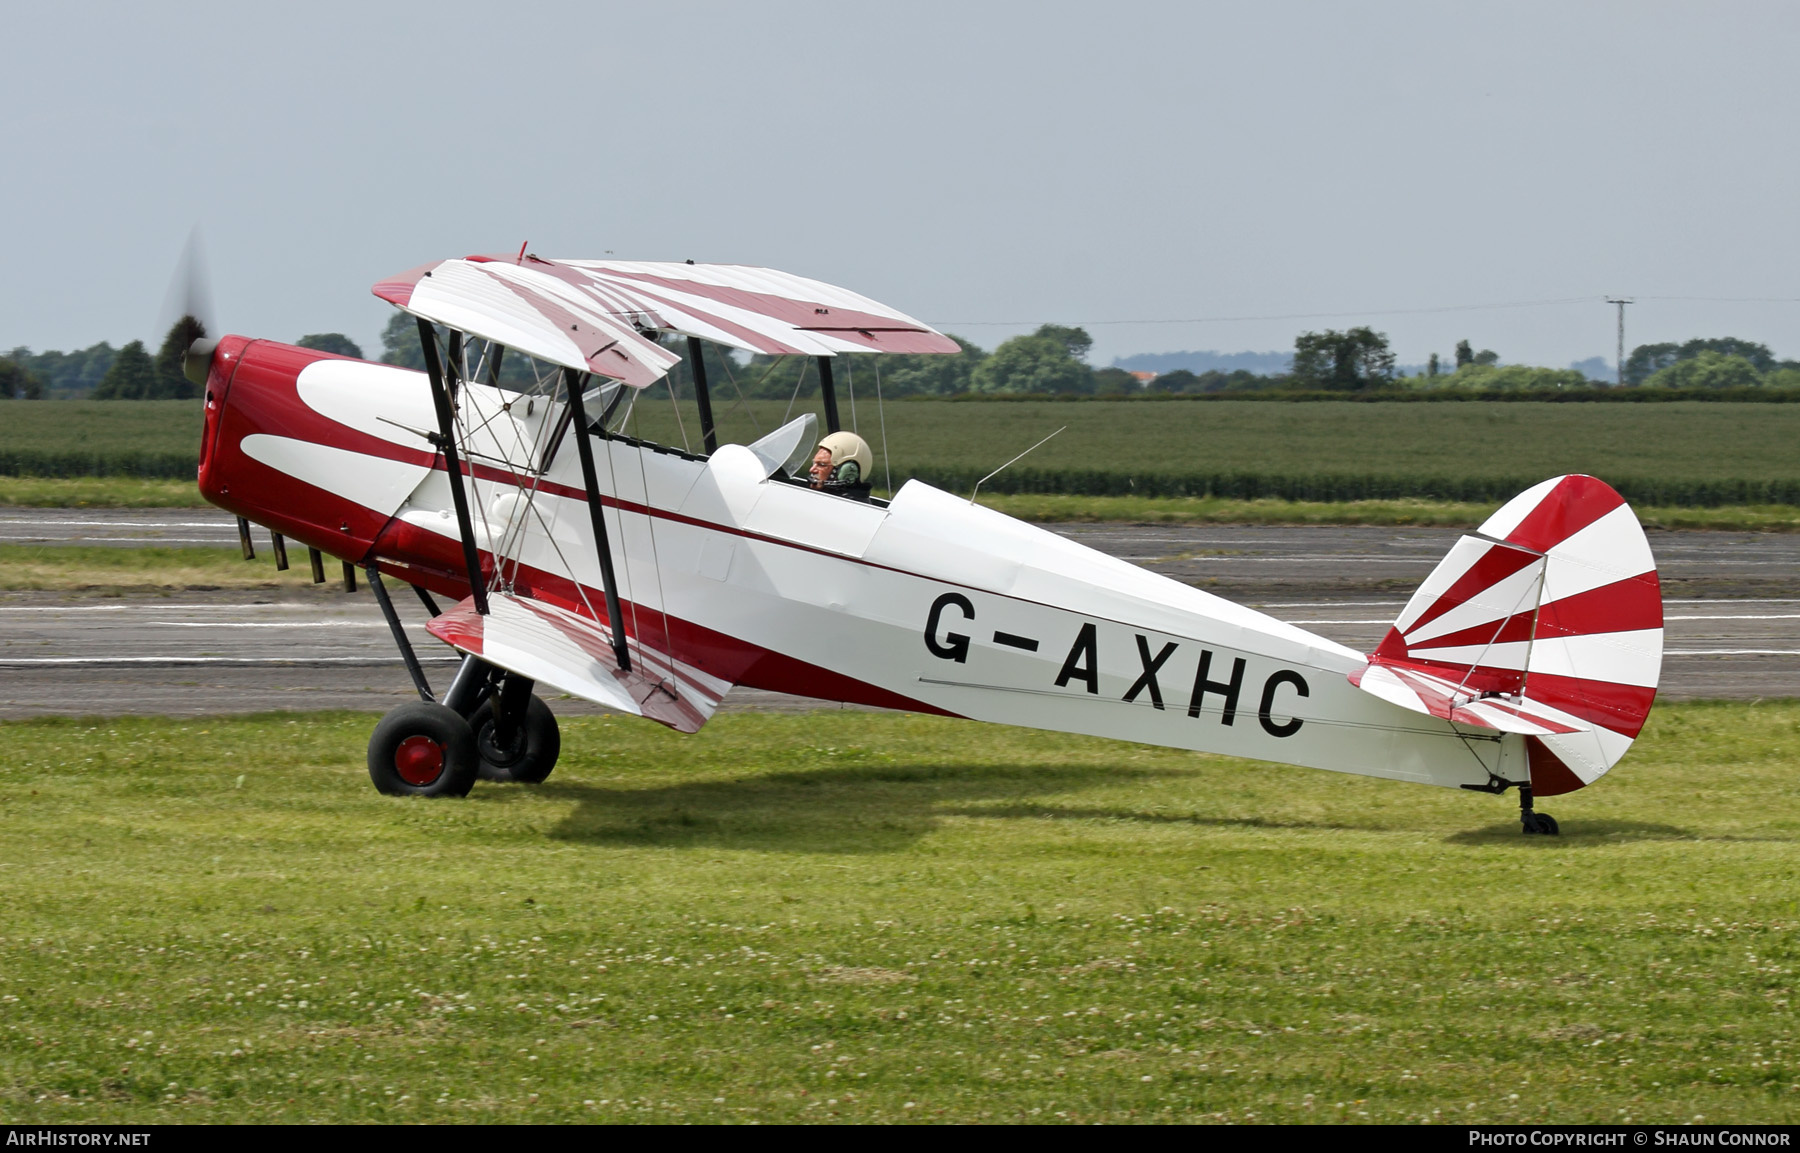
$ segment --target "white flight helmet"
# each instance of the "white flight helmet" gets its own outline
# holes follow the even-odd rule
[[[840,431],[827,435],[817,447],[830,453],[830,469],[824,483],[833,486],[866,484],[872,469],[872,451],[865,440],[853,432]]]

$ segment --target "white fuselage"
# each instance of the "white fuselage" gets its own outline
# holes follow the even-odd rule
[[[949,713],[991,722],[1121,739],[1453,787],[1526,777],[1522,740],[1419,715],[1358,689],[1346,678],[1367,659],[1352,649],[915,481],[905,484],[886,507],[825,494],[768,476],[767,466],[745,446],[725,445],[705,461],[595,437],[598,480],[629,630],[632,606],[673,618]],[[510,565],[573,577],[600,606],[602,583],[574,444],[563,445],[536,490],[520,467],[540,458],[561,406],[489,388],[464,385],[460,401],[472,462],[493,467],[470,478],[477,541],[497,557],[501,583]],[[273,435],[245,437],[244,452],[297,478],[451,540],[458,536],[446,472]],[[351,361],[322,361],[302,371],[297,388],[306,405],[332,420],[416,451],[435,422],[425,379],[419,374]]]

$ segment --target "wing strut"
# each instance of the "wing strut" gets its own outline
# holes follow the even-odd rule
[[[486,615],[489,610],[485,581],[481,568],[464,484],[461,464],[455,447],[454,418],[443,366],[439,359],[435,332],[431,322],[419,317],[418,325],[439,426],[439,437],[433,438],[444,454],[474,606],[479,614]],[[460,347],[460,333],[454,333],[456,346]]]
[[[435,700],[424,672],[384,585],[377,560],[371,558],[366,562],[365,569],[369,584],[400,652],[403,661],[422,701],[431,702]]]
[[[698,338],[690,336],[687,340],[689,359],[701,424],[705,451],[709,456],[716,451],[718,446],[701,343]]]
[[[604,515],[604,507],[598,490],[596,471],[582,395],[586,375],[564,366],[562,373],[573,423],[586,498],[603,582],[612,644],[620,670],[630,671],[631,666]],[[603,425],[601,435],[606,435]]]
[[[828,434],[840,431],[840,424],[832,370],[832,357],[821,355],[816,358],[820,379]]]

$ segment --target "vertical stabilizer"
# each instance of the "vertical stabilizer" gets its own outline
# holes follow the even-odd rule
[[[1542,797],[1575,790],[1597,779],[1621,758],[1644,725],[1660,676],[1663,619],[1659,582],[1647,540],[1633,513],[1616,491],[1594,477],[1570,474],[1537,484],[1504,506],[1473,535],[1463,537],[1415,593],[1365,668],[1351,675],[1352,681],[1375,695],[1429,715],[1527,736],[1533,792]]]

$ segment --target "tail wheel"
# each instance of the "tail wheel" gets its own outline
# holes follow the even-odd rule
[[[477,777],[479,761],[473,730],[461,716],[443,705],[426,702],[410,702],[391,711],[377,724],[368,746],[368,767],[372,781],[381,793],[398,796],[466,796]]]
[[[470,719],[480,763],[479,774],[482,780],[531,784],[540,783],[550,775],[560,755],[560,729],[551,709],[535,695],[527,700],[523,722],[514,727],[510,740],[503,743],[499,738],[493,699],[484,703]]]

